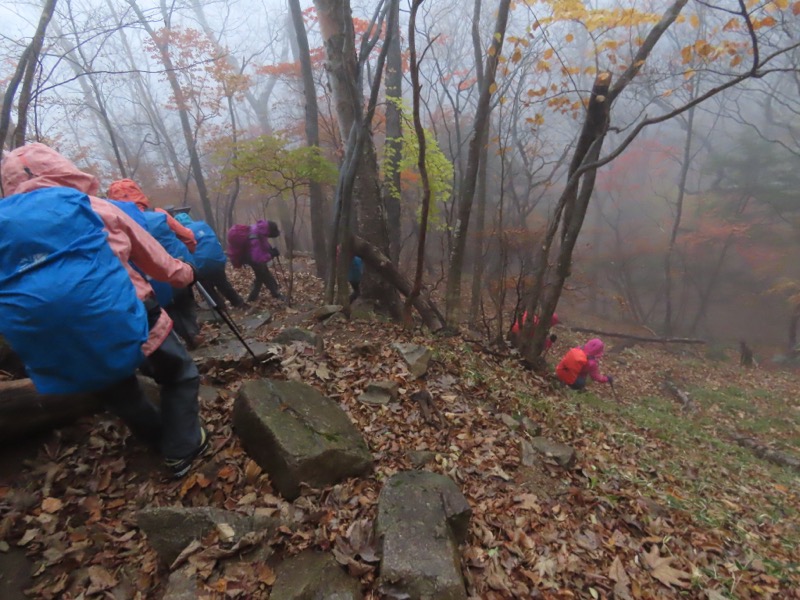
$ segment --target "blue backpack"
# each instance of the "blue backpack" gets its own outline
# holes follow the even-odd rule
[[[168,283],[156,281],[147,275],[132,262],[131,265],[146,279],[153,289],[159,304],[163,307],[167,307],[172,303],[174,294],[172,286]],[[148,219],[142,211],[132,202],[108,199],[106,200],[121,210],[141,227],[153,235],[150,231],[148,224]]]
[[[227,259],[224,251],[213,229],[206,223],[202,221],[195,221],[187,225],[190,230],[194,233],[197,243],[197,247],[193,256],[197,269],[201,276],[205,276],[210,272],[225,266]]]
[[[124,266],[108,244],[103,222],[93,210],[88,196],[74,189],[55,187],[14,195],[0,201],[0,332],[20,356],[38,391],[45,394],[65,394],[100,390],[134,373],[143,359],[141,347],[148,337],[147,315]]]
[[[363,272],[363,262],[360,256],[354,256],[350,264],[348,272],[348,281],[352,283],[360,284],[362,278]]]
[[[164,248],[172,257],[194,264],[192,255],[184,243],[177,237],[168,224],[166,214],[153,211],[139,212],[144,218],[147,230]],[[160,305],[166,307],[171,304],[174,294],[173,288],[167,283],[148,278],[148,282],[152,286]]]

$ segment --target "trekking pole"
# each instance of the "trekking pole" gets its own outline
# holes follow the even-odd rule
[[[201,283],[195,281],[195,286],[201,294],[208,305],[217,312],[229,328],[243,345],[251,356],[258,362],[258,357],[244,339],[240,331],[227,312],[221,309]]]
[[[612,393],[616,402],[620,404],[620,401],[614,385],[613,379],[609,382],[612,390]]]

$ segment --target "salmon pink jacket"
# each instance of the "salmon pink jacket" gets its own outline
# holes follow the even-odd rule
[[[142,301],[155,297],[153,290],[144,278],[130,265],[132,260],[146,275],[177,287],[185,287],[193,281],[192,268],[187,264],[171,257],[154,238],[117,207],[95,196],[99,188],[99,182],[93,175],[82,172],[71,162],[54,150],[41,143],[32,143],[16,149],[4,156],[0,168],[4,193],[8,195],[30,192],[37,189],[55,187],[69,187],[89,195],[92,209],[103,221],[111,249],[118,257],[126,269],[138,296]],[[142,346],[143,353],[148,356],[159,347],[172,329],[172,321],[163,310],[156,324],[151,328],[148,339]]]

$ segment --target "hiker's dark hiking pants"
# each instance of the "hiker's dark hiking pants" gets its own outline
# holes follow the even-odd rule
[[[205,271],[200,275],[200,282],[218,306],[224,306],[220,295],[227,299],[233,307],[240,307],[244,305],[244,301],[231,284],[227,277],[224,264]]]
[[[186,342],[188,346],[193,348],[195,344],[194,340],[200,332],[200,328],[197,316],[197,305],[192,288],[174,289],[172,303],[165,309],[172,320],[174,325],[174,331]]]
[[[266,263],[253,263],[249,263],[254,273],[254,280],[252,288],[248,298],[248,302],[253,302],[258,298],[262,285],[266,286],[273,298],[282,298],[280,293],[277,281],[270,271]]]
[[[153,378],[160,385],[160,409],[146,398],[135,374],[117,383],[107,390],[106,408],[121,418],[138,438],[159,449],[164,457],[170,459],[183,459],[196,450],[201,441],[198,398],[199,384],[199,373],[192,359],[173,331],[168,336],[159,348],[145,360],[140,369],[143,374]]]

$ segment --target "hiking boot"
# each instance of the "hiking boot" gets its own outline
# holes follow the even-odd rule
[[[189,471],[194,460],[206,452],[210,446],[210,438],[205,428],[201,426],[201,441],[197,448],[188,456],[181,459],[166,459],[165,463],[173,478],[179,479],[185,476]]]

